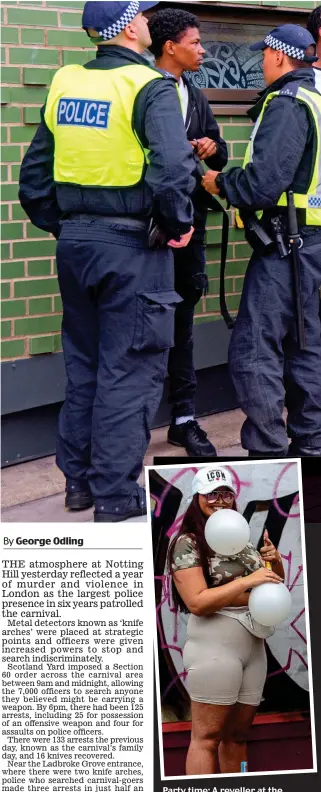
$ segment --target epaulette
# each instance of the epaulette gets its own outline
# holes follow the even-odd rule
[[[301,84],[299,81],[291,82],[287,84],[280,90],[279,95],[280,96],[287,96],[293,98],[295,98],[297,94],[298,89],[300,88]]]
[[[164,71],[163,73],[166,79],[167,78],[171,78],[176,80],[176,82],[178,82],[177,78],[171,73],[167,71]]]
[[[168,71],[158,68],[155,66],[154,65],[154,69],[166,79],[171,79],[178,83],[177,77]]]

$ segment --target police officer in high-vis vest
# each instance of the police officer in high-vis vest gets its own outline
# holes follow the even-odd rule
[[[254,249],[245,278],[240,307],[230,345],[229,359],[230,371],[242,408],[247,417],[241,432],[242,445],[253,456],[265,457],[304,456],[321,456],[321,338],[319,312],[319,290],[321,283],[321,97],[314,85],[315,44],[311,34],[299,25],[286,24],[274,29],[264,40],[250,47],[254,50],[263,50],[263,69],[267,88],[249,114],[255,124],[242,168],[232,168],[222,175],[209,170],[202,181],[207,190],[224,198],[239,209],[248,239]],[[287,407],[287,422],[283,415]]]
[[[84,6],[83,27],[98,47],[96,59],[84,65],[63,66],[54,76],[38,130],[21,166],[20,201],[33,223],[57,236],[57,269],[63,304],[62,336],[67,378],[66,399],[58,421],[57,464],[66,476],[66,507],[77,510],[95,505],[95,522],[115,522],[146,514],[146,491],[137,484],[150,435],[150,427],[159,403],[167,367],[168,349],[173,345],[175,306],[181,299],[174,289],[173,249],[187,245],[193,232],[193,212],[190,197],[195,185],[192,149],[187,141],[175,79],[154,69],[142,55],[151,40],[144,11],[157,4],[150,2],[100,2],[92,0]]]

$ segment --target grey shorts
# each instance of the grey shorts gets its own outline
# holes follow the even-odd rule
[[[260,702],[266,677],[267,665],[264,640],[254,636],[237,620],[228,616],[218,614],[208,617],[199,617],[191,614],[188,621],[187,638],[183,654],[184,666],[188,673],[187,680],[187,688],[192,701],[220,705],[232,705],[237,702],[257,706]]]

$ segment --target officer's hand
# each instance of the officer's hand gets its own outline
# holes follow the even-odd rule
[[[189,243],[194,232],[194,228],[192,225],[191,228],[189,232],[181,236],[179,241],[173,240],[173,239],[168,242],[168,246],[169,246],[176,249],[177,248],[182,248],[186,247]]]
[[[202,181],[202,185],[206,191],[213,195],[219,195],[219,190],[215,182],[215,179],[218,174],[218,172],[211,170],[207,170],[207,171],[204,175]]]
[[[217,145],[215,141],[208,137],[204,137],[197,140],[197,152],[200,160],[205,160],[210,157],[216,154],[217,150]]]

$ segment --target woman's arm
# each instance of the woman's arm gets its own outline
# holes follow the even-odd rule
[[[279,558],[274,561],[271,562],[272,568],[275,573],[284,579],[284,569],[282,560],[280,554],[278,554]]]
[[[239,595],[243,595],[248,589],[266,582],[271,583],[279,583],[280,579],[274,572],[263,567],[251,574],[214,588],[208,588],[203,573],[202,568],[194,566],[189,568],[179,570],[173,574],[174,582],[178,592],[189,611],[195,615],[200,616],[208,616],[225,607],[235,604],[235,600]]]
[[[248,604],[249,596],[249,592],[247,591],[243,593],[238,595],[230,604],[232,607],[236,607],[247,606]]]

